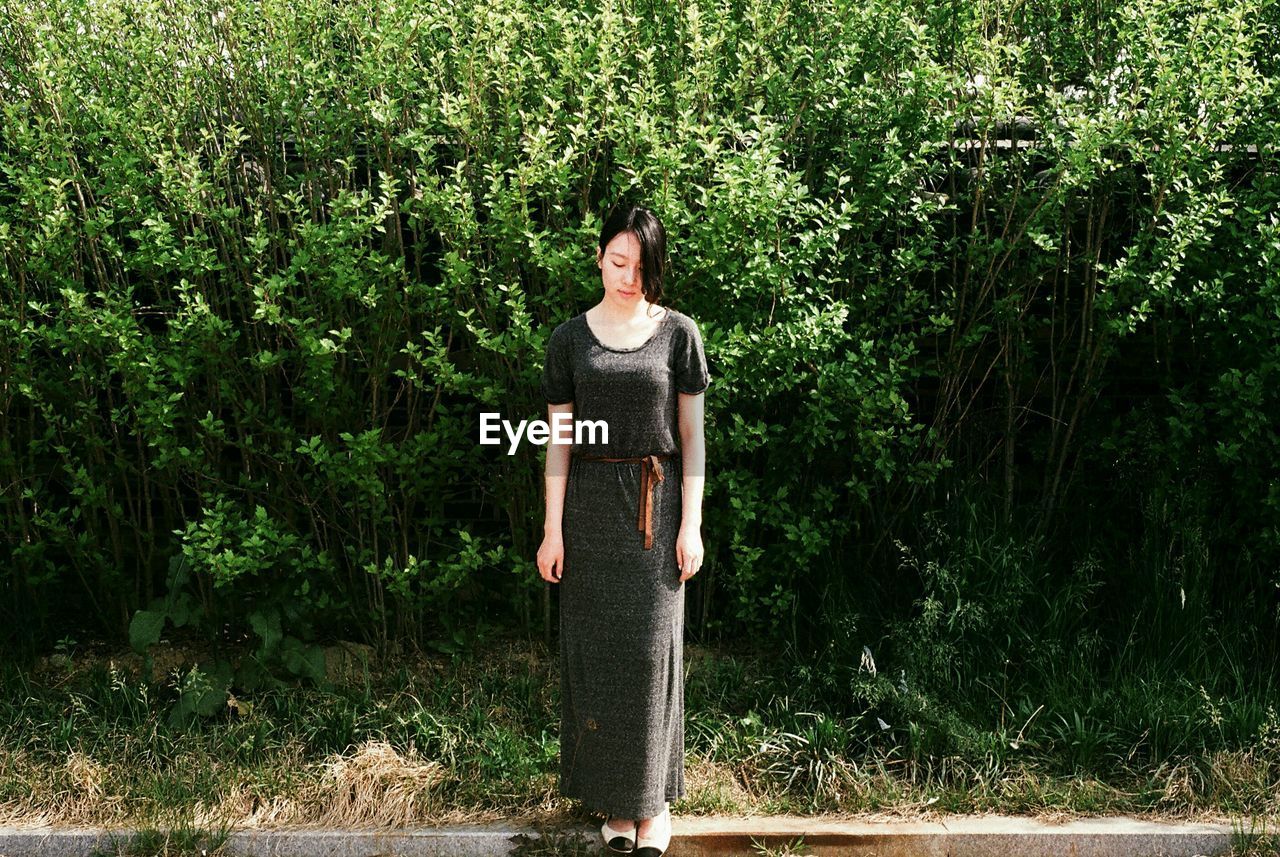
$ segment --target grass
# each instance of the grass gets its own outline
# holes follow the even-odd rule
[[[1280,852],[1280,835],[1270,831],[1267,822],[1253,819],[1245,823],[1233,823],[1230,857],[1272,857]]]
[[[89,853],[91,857],[168,857],[172,855],[205,855],[221,853],[222,848],[228,837],[228,831],[224,828],[213,830],[203,830],[185,825],[181,825],[175,829],[162,830],[153,828],[144,828],[127,838],[113,839],[112,844],[105,848],[99,848]]]
[[[276,690],[237,699],[225,711],[182,732],[166,729],[165,716],[181,668],[150,682],[132,655],[94,652],[46,660],[35,670],[5,665],[0,713],[0,821],[143,827],[169,831],[313,825],[359,827],[513,819],[542,826],[595,818],[556,794],[558,680],[555,661],[540,645],[507,642],[465,659],[407,658],[324,688]],[[1280,727],[1274,711],[1250,696],[1219,698],[1190,683],[1137,677],[1112,687],[1060,688],[1040,700],[997,702],[986,722],[965,722],[940,710],[928,722],[897,721],[886,731],[874,719],[821,705],[822,689],[796,680],[796,666],[754,655],[721,653],[686,645],[686,797],[672,808],[678,814],[889,812],[910,817],[987,811],[1044,816],[1115,814],[1209,820],[1274,819],[1280,811]],[[1150,745],[1130,744],[1139,725],[1149,734],[1159,723],[1169,748],[1201,746],[1201,751],[1149,758]],[[1234,720],[1253,738],[1241,746],[1202,746],[1212,725]]]

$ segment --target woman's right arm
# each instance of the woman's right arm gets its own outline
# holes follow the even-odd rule
[[[545,481],[546,488],[544,538],[536,558],[540,574],[543,579],[553,583],[559,582],[563,573],[564,555],[562,521],[572,446],[572,425],[573,402],[562,404],[548,404],[548,423],[552,428],[551,438],[546,448]],[[569,414],[569,420],[561,433],[564,442],[557,442],[554,419],[556,413]]]

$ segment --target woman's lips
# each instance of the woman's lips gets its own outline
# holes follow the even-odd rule
[[[619,293],[625,296],[633,296],[636,292],[633,290],[619,290]]]

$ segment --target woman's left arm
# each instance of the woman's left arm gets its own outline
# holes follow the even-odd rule
[[[676,544],[677,561],[681,571],[680,582],[684,582],[694,575],[702,565],[704,553],[701,535],[702,505],[705,478],[704,393],[693,395],[677,392],[678,427],[680,435],[683,479],[682,492],[682,520]]]

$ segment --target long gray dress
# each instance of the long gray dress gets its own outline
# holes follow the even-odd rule
[[[682,512],[682,469],[679,457],[661,461],[664,479],[656,483],[652,504],[652,547],[646,551],[638,519],[642,465],[637,462],[599,462],[576,458],[578,453],[607,457],[631,457],[678,452],[677,392],[702,393],[710,381],[700,335],[691,318],[669,308],[650,339],[637,348],[615,349],[598,342],[582,313],[556,327],[548,342],[541,392],[550,404],[574,403],[574,420],[605,420],[608,426],[608,442],[576,443],[568,477],[562,524],[566,556],[559,587],[561,700],[560,793],[609,816],[635,819],[652,817],[685,794],[684,773],[683,637],[684,589],[674,550]]]

